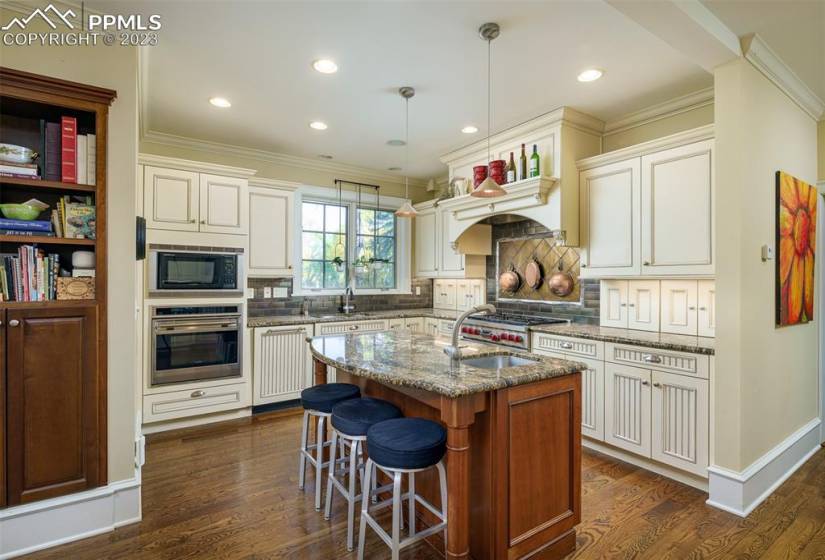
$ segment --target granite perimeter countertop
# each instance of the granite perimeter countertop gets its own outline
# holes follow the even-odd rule
[[[443,349],[450,342],[427,335],[413,333],[407,329],[370,333],[321,336],[310,338],[312,356],[331,366],[381,383],[420,389],[453,398],[539,381],[570,374],[587,369],[584,363],[520,352],[516,352],[493,346],[462,341],[463,359],[502,355],[514,355],[530,360],[531,364],[499,369],[485,369],[471,366],[463,361],[453,363]]]
[[[625,329],[604,327],[595,325],[573,324],[555,324],[551,325],[539,325],[531,328],[532,332],[543,333],[623,344],[646,346],[659,349],[710,355],[715,355],[715,339],[712,338]]]
[[[346,315],[342,313],[309,315],[284,315],[253,317],[249,317],[247,321],[247,327],[251,328],[258,327],[267,327],[299,324],[352,321],[375,319],[408,318],[421,317],[448,319],[452,320],[456,319],[459,313],[455,311],[427,308],[420,309],[396,310],[361,312]]]

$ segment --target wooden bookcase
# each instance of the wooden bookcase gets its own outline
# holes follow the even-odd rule
[[[34,179],[0,177],[0,202],[21,202],[35,197],[51,206],[63,195],[91,196],[95,206],[95,239],[69,239],[40,236],[0,235],[0,253],[14,253],[20,245],[34,244],[60,256],[61,267],[70,268],[72,251],[78,250],[95,251],[95,299],[28,302],[0,302],[0,506],[12,506],[81,491],[106,484],[107,478],[107,228],[106,203],[108,110],[116,95],[115,91],[0,67],[0,118],[11,116],[16,122],[39,121],[59,122],[62,115],[75,116],[82,131],[96,134],[95,186]],[[10,130],[0,131],[1,141],[13,143],[14,132]],[[26,146],[38,151],[38,146]]]

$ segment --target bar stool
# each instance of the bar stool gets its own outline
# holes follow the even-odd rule
[[[328,470],[328,483],[326,492],[325,519],[330,519],[333,494],[333,489],[337,489],[347,501],[347,548],[350,552],[354,547],[354,517],[356,504],[363,494],[363,476],[362,480],[362,494],[356,494],[356,477],[363,472],[363,447],[368,429],[375,424],[386,420],[403,417],[401,410],[390,402],[374,398],[365,397],[358,399],[349,399],[333,406],[331,423],[333,428],[332,442],[333,464]],[[344,476],[348,476],[348,488],[344,484]],[[345,456],[346,447],[349,451],[349,456]],[[385,490],[389,490],[389,485]]]
[[[433,534],[444,531],[445,544],[447,537],[447,485],[446,474],[442,459],[446,451],[446,430],[436,422],[419,418],[399,418],[377,423],[367,430],[367,443],[369,455],[365,468],[359,537],[358,560],[363,560],[364,556],[366,525],[368,524],[391,549],[392,560],[399,560],[400,550]],[[415,474],[433,467],[438,470],[440,486],[441,509],[439,510],[415,492]],[[376,469],[381,470],[393,480],[392,498],[379,503],[370,508],[372,479],[376,476]],[[440,522],[416,534],[415,511],[416,503],[420,503],[438,518]],[[388,535],[370,513],[392,505],[392,534]],[[409,536],[402,541],[400,537],[402,510],[402,499],[408,499],[409,517]],[[402,497],[402,478],[403,474],[408,474],[408,494]]]
[[[325,440],[325,432],[324,427],[326,419],[331,416],[332,408],[338,403],[346,400],[360,397],[360,389],[356,385],[340,383],[319,384],[301,391],[301,401],[304,411],[302,426],[301,446],[299,454],[299,489],[304,490],[306,465],[307,461],[315,467],[315,511],[321,511],[321,484],[323,468],[331,463],[323,461],[324,448],[330,446],[331,442]],[[316,444],[308,445],[309,416],[317,417],[316,436]],[[315,457],[311,456],[314,450]]]

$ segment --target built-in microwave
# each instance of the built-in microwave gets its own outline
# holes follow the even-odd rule
[[[148,291],[150,295],[222,295],[243,294],[242,282],[244,256],[242,248],[196,248],[183,250],[150,244],[148,258]]]

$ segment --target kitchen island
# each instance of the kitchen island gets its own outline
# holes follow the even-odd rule
[[[447,428],[448,528],[445,555],[449,559],[561,558],[575,549],[575,526],[580,522],[581,398],[581,363],[472,343],[462,343],[462,360],[454,363],[443,351],[447,341],[401,329],[396,331],[315,337],[310,340],[315,366],[315,384],[326,383],[328,366],[336,369],[336,381],[357,384],[364,395],[385,399],[399,406],[406,416],[428,418],[441,422]],[[416,490],[436,505],[439,501],[434,472],[425,472],[417,476]],[[420,507],[416,517],[423,527],[435,522],[429,511]],[[444,548],[444,543],[433,540],[430,544]]]

